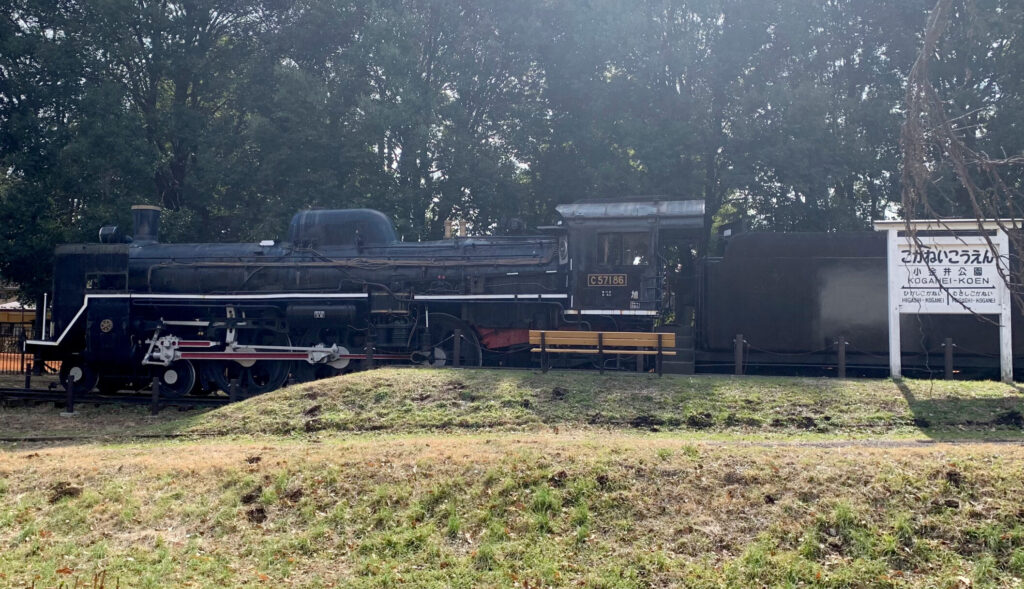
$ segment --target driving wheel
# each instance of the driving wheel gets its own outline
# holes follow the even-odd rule
[[[91,392],[96,386],[99,379],[98,374],[92,367],[87,364],[79,357],[75,357],[62,362],[59,374],[59,381],[64,388],[75,394],[81,394]]]
[[[217,360],[206,363],[203,368],[203,375],[206,382],[215,386],[226,393],[230,394],[230,382],[236,378],[239,382],[239,394],[242,398],[257,395],[281,388],[285,384],[293,362],[282,360]],[[290,346],[290,341],[286,334],[265,330],[240,331],[240,346]]]
[[[438,367],[455,365],[456,340],[456,330],[460,334],[458,366],[480,366],[482,362],[482,355],[479,340],[475,331],[468,324],[454,316],[440,313],[430,313],[429,318],[429,327],[427,331],[430,344],[429,351],[417,351],[412,354],[414,363]]]

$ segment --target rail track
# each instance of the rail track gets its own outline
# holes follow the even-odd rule
[[[69,395],[67,391],[56,389],[0,388],[0,403],[29,402],[64,404],[66,410],[72,412],[76,404],[111,404],[149,406],[153,414],[166,407],[215,407],[224,405],[245,397],[215,396],[202,397],[194,396],[186,396],[174,397],[148,392],[104,394],[94,393]]]

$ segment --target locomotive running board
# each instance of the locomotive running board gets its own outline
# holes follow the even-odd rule
[[[227,300],[260,300],[301,299],[367,299],[369,295],[365,293],[273,293],[224,295],[204,294],[165,294],[126,293],[122,294],[86,294],[82,305],[56,341],[44,340],[26,340],[25,346],[59,346],[64,339],[81,318],[88,306],[90,299],[165,300],[186,300],[190,299],[204,301]]]
[[[587,309],[583,310],[577,309],[566,309],[563,314],[570,315],[609,315],[632,316],[655,316],[659,314],[659,311],[653,310],[595,310]]]
[[[303,352],[179,352],[180,359],[187,360],[299,360],[306,361],[309,353]],[[371,356],[376,360],[406,360],[410,359],[410,354],[379,354],[375,353]],[[344,359],[353,360],[362,360],[371,357],[366,354],[338,354],[332,361]]]
[[[569,296],[565,294],[493,294],[465,295],[445,294],[443,295],[414,295],[414,300],[421,301],[476,301],[531,300],[566,299]]]

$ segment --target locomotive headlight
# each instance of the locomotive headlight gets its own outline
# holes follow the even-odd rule
[[[103,319],[100,323],[100,331],[104,333],[108,333],[112,331],[114,325],[112,319],[106,318],[108,319]]]
[[[568,241],[567,237],[563,236],[559,238],[558,249],[559,263],[564,264],[568,263],[569,254],[568,251]]]

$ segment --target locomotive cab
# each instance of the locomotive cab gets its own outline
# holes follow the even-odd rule
[[[663,200],[645,199],[628,202],[586,202],[556,207],[567,225],[572,282],[569,314],[652,317],[659,315],[665,275],[664,259],[658,253],[671,229],[673,237],[690,232],[697,234],[703,229],[704,203],[700,200]]]

